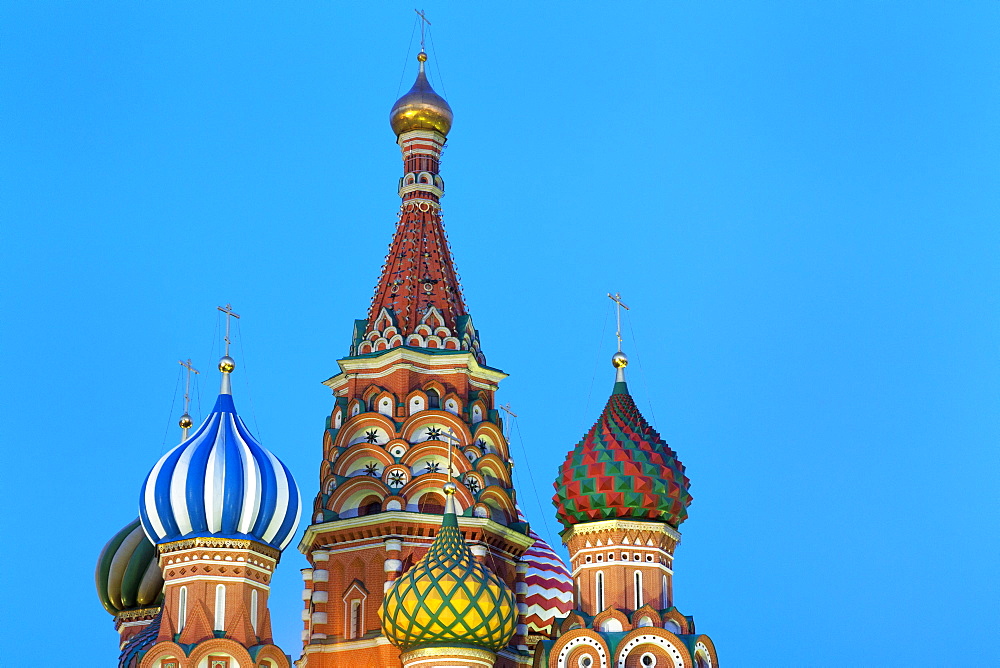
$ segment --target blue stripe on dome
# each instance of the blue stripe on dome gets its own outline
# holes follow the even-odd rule
[[[222,476],[222,490],[220,526],[222,534],[233,534],[238,532],[239,517],[243,509],[244,491],[244,476],[247,463],[243,461],[243,454],[241,446],[237,441],[240,437],[233,428],[232,420],[226,419],[224,428],[226,436],[223,446],[222,459],[223,465]]]
[[[158,519],[166,533],[179,531],[172,512],[170,512],[170,479],[177,462],[184,452],[182,446],[177,446],[166,455],[161,466],[157,477],[154,481],[153,491]]]
[[[263,448],[258,447],[254,457],[260,465],[261,477],[261,493],[260,508],[256,519],[250,533],[263,536],[277,511],[278,491],[278,483],[276,474]],[[245,431],[247,427],[240,422],[240,427]]]
[[[231,394],[220,394],[213,412],[190,438],[164,455],[147,477],[140,496],[140,516],[147,535],[157,544],[189,537],[217,536],[252,539],[283,550],[296,530],[301,506],[298,489],[289,470],[254,438],[236,412]],[[282,498],[281,487],[287,487],[287,498]],[[147,498],[147,487],[154,492]]]
[[[183,493],[187,508],[171,508],[169,512],[180,512],[185,514],[192,533],[209,532],[205,502],[205,492],[208,461],[218,434],[218,427],[223,415],[213,412],[206,421],[207,429],[199,436],[189,440],[186,448],[192,450],[187,470],[184,476],[174,476],[170,486]]]
[[[291,473],[283,463],[279,459],[278,463],[281,467],[282,473],[286,478],[288,486],[288,504],[285,513],[285,518],[273,540],[274,543],[280,545],[282,550],[293,537],[298,524],[301,502],[300,494]]]

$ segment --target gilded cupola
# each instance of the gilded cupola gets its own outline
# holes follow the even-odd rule
[[[390,113],[390,123],[394,133],[398,136],[405,132],[416,130],[432,130],[446,136],[452,125],[453,113],[447,101],[435,92],[428,81],[425,70],[427,54],[422,51],[418,54],[419,68],[417,78],[410,90],[396,101]]]
[[[455,485],[450,483],[445,486],[447,501],[441,528],[427,553],[389,589],[379,610],[384,635],[395,645],[404,651],[433,646],[444,647],[465,646],[485,649],[495,652],[506,646],[516,630],[517,614],[515,597],[505,583],[474,558],[458,527],[454,501]]]

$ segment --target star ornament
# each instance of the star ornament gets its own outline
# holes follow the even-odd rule
[[[366,432],[365,437],[367,443],[372,444],[377,444],[379,436],[377,429],[372,429]]]

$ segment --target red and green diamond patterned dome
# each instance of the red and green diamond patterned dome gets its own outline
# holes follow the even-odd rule
[[[564,461],[554,485],[556,493],[553,498],[559,520],[566,528],[579,523],[611,519],[626,519],[662,521],[676,528],[687,518],[687,508],[693,500],[688,490],[689,482],[675,453],[640,413],[628,391],[624,378],[622,364],[611,396],[598,420]]]

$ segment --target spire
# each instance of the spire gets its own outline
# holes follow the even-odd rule
[[[477,335],[469,322],[460,283],[442,221],[440,200],[444,193],[444,182],[440,175],[440,158],[453,117],[449,104],[434,91],[426,77],[426,52],[418,53],[419,70],[413,87],[395,103],[390,114],[390,121],[402,153],[404,172],[399,182],[399,192],[402,202],[399,218],[374,294],[363,331],[357,331],[351,354],[365,354],[402,346],[474,351],[479,356]]]

